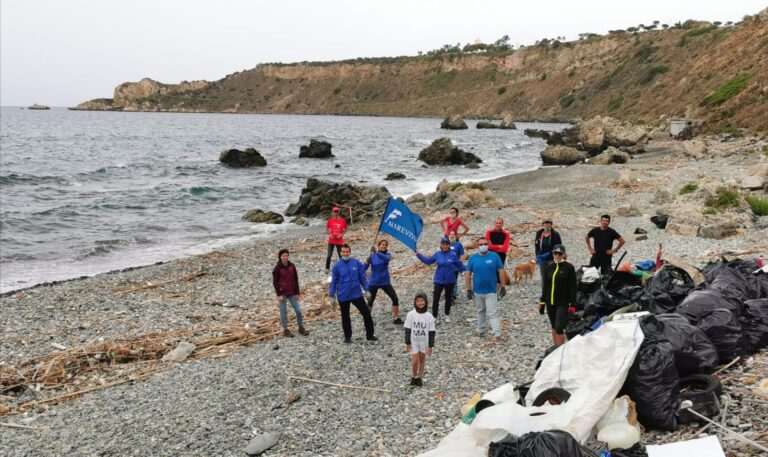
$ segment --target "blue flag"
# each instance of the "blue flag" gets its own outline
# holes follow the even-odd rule
[[[390,235],[411,249],[416,251],[417,243],[423,229],[423,222],[420,216],[410,210],[406,204],[398,201],[394,198],[390,197],[379,227],[379,231]]]

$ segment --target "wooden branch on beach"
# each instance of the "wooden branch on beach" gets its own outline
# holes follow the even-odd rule
[[[178,282],[185,281],[192,281],[198,278],[208,274],[205,270],[198,272],[182,276],[182,277],[170,280],[163,281],[156,283],[149,283],[146,285],[141,286],[133,287],[129,289],[122,291],[123,294],[142,290],[153,289],[165,285]]]
[[[37,430],[45,430],[50,428],[48,427],[43,427],[29,426],[20,424],[12,423],[8,423],[0,422],[0,426],[4,426],[5,427],[22,429]]]
[[[324,381],[317,380],[309,378],[294,376],[289,376],[289,379],[296,380],[337,387],[351,389],[366,390],[387,393],[391,393],[391,391],[387,389],[370,387],[349,385],[343,384],[332,383]]]

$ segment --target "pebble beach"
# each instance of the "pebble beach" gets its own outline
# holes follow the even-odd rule
[[[100,344],[160,340],[167,345],[194,339],[207,342],[264,328],[264,338],[233,340],[222,346],[213,345],[179,363],[137,356],[135,362],[72,371],[66,387],[38,385],[0,396],[0,422],[19,426],[0,426],[0,456],[170,455],[241,456],[255,434],[279,433],[278,443],[263,455],[286,456],[412,456],[432,449],[460,421],[460,408],[475,392],[483,393],[507,382],[518,384],[532,380],[537,360],[551,344],[548,321],[535,310],[541,288],[538,270],[518,286],[511,286],[501,304],[503,339],[499,342],[473,335],[475,316],[473,305],[464,297],[463,276],[450,324],[440,321],[433,355],[427,359],[423,388],[410,388],[410,356],[404,350],[402,326],[393,325],[389,299],[380,293],[372,312],[379,342],[366,342],[360,315],[352,310],[353,342],[343,345],[339,317],[325,300],[325,238],[320,228],[307,228],[297,232],[164,263],[24,289],[0,295],[0,371],[57,353]],[[748,251],[745,258],[768,254],[768,217],[757,218],[754,229],[721,240],[667,234],[648,220],[657,211],[656,194],[661,188],[675,191],[691,180],[729,181],[761,158],[746,152],[755,142],[738,141],[721,146],[730,152],[695,161],[663,150],[637,157],[625,165],[577,165],[565,168],[549,167],[483,182],[497,199],[497,204],[462,211],[472,236],[484,234],[496,217],[503,217],[514,246],[507,269],[533,258],[532,238],[544,215],[553,218],[575,267],[589,263],[583,237],[604,212],[615,215],[611,226],[626,238],[627,259],[654,259],[658,248],[700,267],[718,255]],[[280,336],[271,272],[282,247],[289,248],[305,294],[302,303],[310,336],[299,336],[289,310],[294,338]],[[421,265],[413,253],[394,241],[390,246],[394,286],[401,300],[401,317],[413,308],[412,299],[419,290],[431,297],[433,268]],[[731,410],[740,431],[756,435],[768,428],[768,402],[750,403],[739,380],[768,363],[765,351],[754,355],[750,365],[737,365],[730,373],[747,373],[724,382],[726,392],[734,393]],[[354,224],[349,233],[354,256],[364,260],[379,221]],[[427,213],[419,250],[427,254],[439,248],[441,210]],[[645,432],[640,441],[647,444],[697,436],[698,428],[690,426],[671,433]],[[738,442],[725,438],[720,441],[734,455],[757,455]],[[647,231],[647,239],[634,240],[637,228]],[[84,359],[89,365],[101,364],[94,353]],[[86,389],[90,391],[53,401],[49,399]],[[621,217],[616,211],[629,205],[635,208]],[[619,183],[629,175],[629,186]]]

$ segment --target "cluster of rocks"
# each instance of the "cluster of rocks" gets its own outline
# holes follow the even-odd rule
[[[262,167],[268,165],[266,160],[255,148],[248,148],[244,150],[232,149],[223,150],[220,154],[219,161],[230,167],[237,168]]]
[[[330,158],[335,157],[332,153],[332,146],[329,142],[321,140],[311,139],[309,146],[301,146],[300,151],[299,158]]]
[[[394,172],[387,174],[387,176],[383,179],[389,181],[398,180],[402,180],[406,179],[406,177],[403,173],[397,172]]]
[[[247,212],[242,218],[243,221],[250,222],[259,223],[280,224],[284,222],[284,217],[276,212],[268,211],[264,211],[260,209],[255,209]]]
[[[355,220],[363,220],[373,217],[379,217],[386,207],[387,201],[391,196],[387,188],[382,186],[362,186],[354,185],[350,182],[336,183],[309,178],[302,192],[298,202],[290,204],[285,211],[286,216],[297,216],[326,218],[331,215],[331,209],[341,203],[352,208]]]
[[[455,146],[449,138],[445,137],[433,141],[431,145],[424,149],[419,154],[418,159],[429,165],[464,165],[470,168],[476,168],[480,162],[482,164],[482,159],[472,153],[463,150]]]
[[[603,154],[608,154],[590,162],[600,164],[625,163],[630,159],[630,154],[642,152],[642,145],[647,140],[648,130],[645,126],[630,125],[609,117],[597,116],[560,132],[551,132],[527,128],[524,132],[527,136],[546,139],[548,146],[541,154],[544,165],[572,165]]]
[[[467,129],[468,127],[466,123],[460,115],[455,114],[450,116],[449,116],[444,119],[441,124],[441,129],[447,129],[454,130]]]
[[[406,201],[411,208],[429,210],[444,209],[455,207],[464,209],[469,208],[474,208],[486,205],[494,205],[498,203],[494,193],[481,184],[471,182],[467,183],[450,182],[444,179],[438,185],[435,192],[426,195],[419,193],[410,196]]]
[[[489,121],[479,121],[476,125],[476,129],[516,129],[516,126],[513,121],[511,114],[505,114],[500,123],[501,124],[497,124]]]

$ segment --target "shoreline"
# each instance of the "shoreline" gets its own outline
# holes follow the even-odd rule
[[[366,344],[359,315],[352,312],[353,343],[343,344],[337,314],[325,302],[325,238],[320,227],[309,227],[304,234],[242,244],[187,258],[0,295],[0,327],[6,330],[0,345],[0,369],[60,355],[85,352],[88,362],[72,368],[72,380],[0,397],[0,407],[16,408],[22,401],[44,402],[34,407],[0,414],[4,421],[45,428],[37,431],[0,428],[0,440],[10,446],[11,455],[112,454],[137,455],[240,455],[255,433],[278,431],[282,435],[271,455],[315,456],[412,455],[432,449],[458,422],[459,409],[474,392],[484,393],[505,382],[522,383],[532,379],[536,362],[550,343],[548,322],[534,310],[541,288],[538,274],[509,289],[501,307],[504,342],[498,343],[472,336],[476,312],[460,291],[450,323],[440,322],[434,355],[428,360],[424,388],[408,388],[409,358],[403,351],[402,327],[393,325],[389,300],[380,294],[372,311],[379,343]],[[695,175],[701,182],[743,172],[756,156],[741,154],[744,144],[731,144],[733,154],[695,162],[670,153],[637,157],[625,165],[577,165],[565,168],[546,167],[484,182],[499,202],[462,211],[473,235],[483,234],[497,216],[503,216],[515,247],[507,268],[532,257],[531,239],[543,216],[553,217],[575,267],[589,260],[582,237],[604,211],[615,215],[612,225],[627,238],[626,251],[633,261],[653,257],[662,241],[666,252],[700,266],[714,253],[766,247],[755,255],[768,254],[768,218],[747,233],[719,240],[669,234],[655,227],[647,218],[660,206],[653,200],[658,189],[678,189]],[[82,348],[129,344],[136,351],[154,341],[163,343],[163,352],[181,342],[250,338],[254,329],[279,325],[270,272],[280,247],[289,247],[304,293],[302,305],[311,335],[280,338],[276,334],[240,345],[201,347],[185,363],[160,362],[153,352],[138,361],[103,366]],[[421,265],[411,251],[393,242],[392,276],[401,304],[401,317],[412,308],[412,297],[420,290],[431,291],[434,268]],[[352,226],[349,239],[355,257],[365,258],[378,220]],[[425,252],[436,250],[440,232],[436,224],[444,210],[420,212],[426,224],[419,246]],[[642,436],[643,443],[663,443],[697,435],[696,426],[672,432],[646,431]],[[291,376],[386,390],[377,393],[304,383]],[[735,413],[743,424],[768,413],[762,405]],[[96,389],[57,404],[44,403],[48,398],[92,386]],[[624,169],[629,170],[633,188],[617,186]],[[620,216],[616,211],[627,204],[638,207],[634,215]],[[646,229],[648,240],[635,239],[634,228]],[[289,395],[301,395],[295,403],[284,402]],[[732,379],[724,388],[742,385]],[[290,329],[296,330],[289,310]]]

